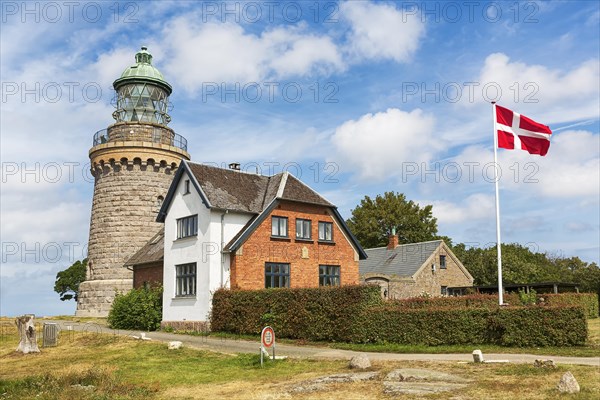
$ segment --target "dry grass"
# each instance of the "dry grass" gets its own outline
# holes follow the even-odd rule
[[[425,368],[453,374],[473,380],[468,387],[458,391],[426,396],[430,399],[553,399],[559,397],[555,387],[562,374],[568,370],[572,371],[582,387],[582,392],[577,395],[560,397],[567,399],[600,399],[600,368],[580,366],[561,366],[552,370],[535,368],[531,365],[505,364],[481,364],[446,362],[375,362],[372,369],[380,372],[380,378],[374,381],[333,385],[324,391],[305,394],[289,394],[289,390],[293,385],[319,376],[348,371],[345,362],[327,361],[292,360],[269,362],[264,368],[260,367],[257,356],[249,355],[231,356],[191,349],[168,351],[165,344],[136,341],[122,337],[89,333],[73,332],[70,337],[63,337],[58,347],[43,349],[40,355],[24,355],[14,352],[17,342],[16,334],[0,336],[0,398],[77,399],[236,399],[265,400],[288,399],[337,399],[342,400],[367,399],[415,399],[419,396],[390,396],[383,393],[382,378],[388,372],[396,368]],[[77,385],[94,385],[93,390],[86,390]]]

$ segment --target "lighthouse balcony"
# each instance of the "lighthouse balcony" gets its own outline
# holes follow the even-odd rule
[[[112,142],[146,142],[155,143],[172,146],[187,152],[187,140],[182,136],[176,133],[171,129],[163,126],[146,123],[137,124],[129,122],[127,123],[117,123],[105,129],[100,130],[93,135],[93,146],[101,145]]]

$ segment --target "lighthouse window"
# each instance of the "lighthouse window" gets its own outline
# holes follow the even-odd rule
[[[177,239],[189,237],[197,235],[198,227],[198,216],[196,215],[177,219]]]

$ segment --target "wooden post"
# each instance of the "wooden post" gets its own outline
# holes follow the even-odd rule
[[[32,352],[39,353],[40,351],[38,347],[35,327],[33,314],[28,314],[23,316],[15,318],[15,323],[19,332],[20,338],[20,342],[16,350],[25,354],[32,353]]]

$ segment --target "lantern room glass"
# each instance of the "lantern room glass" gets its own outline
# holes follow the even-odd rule
[[[117,93],[117,108],[113,116],[117,122],[149,122],[163,125],[167,125],[171,119],[168,113],[168,95],[166,91],[150,83],[133,83],[121,86]]]

